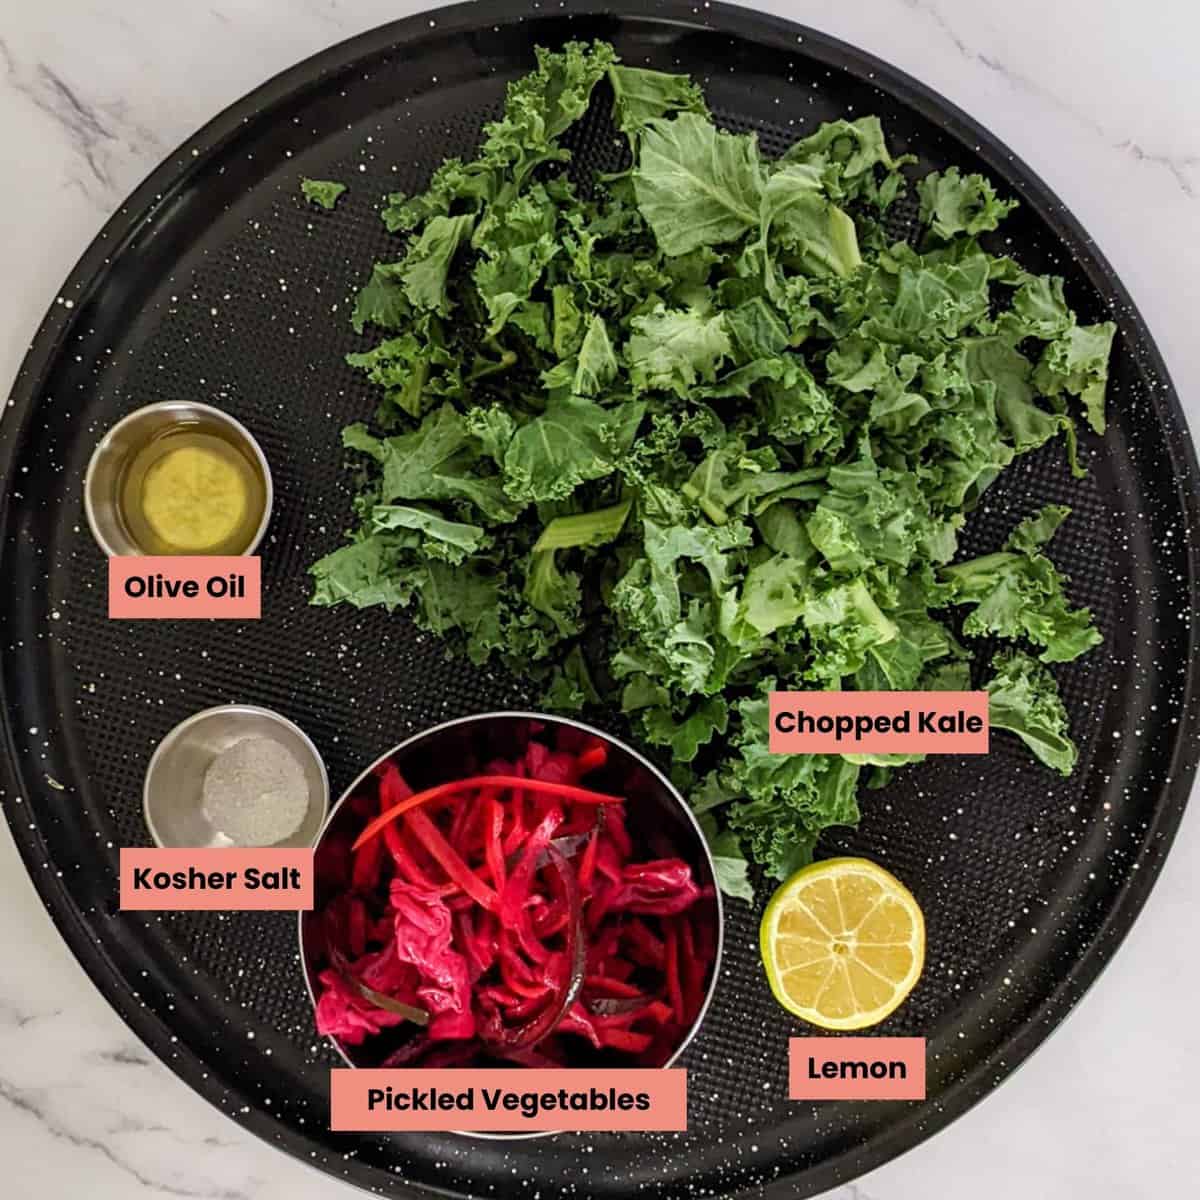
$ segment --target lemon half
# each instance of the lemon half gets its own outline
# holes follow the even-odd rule
[[[924,915],[911,893],[890,873],[866,859],[843,857],[815,863],[796,872],[775,892],[764,914],[760,929],[761,952],[768,980],[776,998],[787,1011],[819,1027],[835,1030],[861,1029],[878,1023],[895,1010],[910,993],[921,975],[925,953]]]

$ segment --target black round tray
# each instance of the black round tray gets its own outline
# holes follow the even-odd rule
[[[66,941],[122,1017],[182,1078],[233,1118],[303,1161],[382,1193],[581,1195],[812,1195],[910,1148],[986,1094],[1045,1038],[1104,966],[1142,905],[1179,821],[1196,765],[1196,457],[1162,362],[1127,294],[1070,213],[1014,155],[947,101],[873,57],[807,29],[724,5],[624,3],[599,10],[569,1],[541,6],[505,2],[457,7],[391,25],[329,50],[273,80],[217,118],[150,176],[87,250],[37,334],[0,427],[0,544],[4,806],[29,871]],[[417,190],[443,156],[470,151],[508,81],[530,69],[533,45],[596,36],[612,39],[626,61],[695,73],[723,125],[756,129],[768,154],[832,116],[878,112],[896,143],[932,166],[988,171],[1022,206],[1006,225],[1014,252],[1030,269],[1059,271],[1083,320],[1117,320],[1108,437],[1087,440],[1088,479],[1073,484],[1057,448],[1026,457],[1004,474],[970,522],[967,551],[994,548],[1013,522],[1044,502],[1068,502],[1077,512],[1052,547],[1076,601],[1094,607],[1105,646],[1058,672],[1082,754],[1076,775],[1063,782],[1000,737],[987,760],[943,759],[908,770],[885,792],[867,797],[861,829],[823,843],[824,851],[864,853],[888,865],[914,889],[927,915],[930,951],[925,975],[910,1001],[878,1031],[929,1038],[927,1102],[792,1104],[786,1098],[786,1038],[805,1031],[772,1002],[761,974],[751,909],[731,902],[725,970],[703,1032],[689,1049],[690,1127],[686,1135],[567,1135],[512,1146],[449,1135],[351,1136],[327,1131],[327,1070],[336,1060],[314,1034],[289,914],[118,914],[117,847],[148,843],[140,806],[141,777],[154,745],[175,722],[204,706],[235,700],[273,706],[303,725],[325,754],[335,794],[381,751],[415,729],[463,712],[527,703],[519,680],[452,661],[400,616],[309,609],[306,565],[337,544],[350,509],[337,432],[376,404],[341,356],[356,345],[345,301],[389,242],[373,209],[384,190]],[[263,548],[264,610],[260,623],[108,622],[104,562],[81,519],[80,486],[91,446],[117,417],[148,401],[202,399],[225,407],[256,432],[275,470],[277,513]],[[298,196],[300,175],[350,182],[335,214],[316,211]],[[577,133],[577,158],[586,168],[611,162],[611,131],[597,119]],[[912,207],[900,207],[893,233],[911,232]]]

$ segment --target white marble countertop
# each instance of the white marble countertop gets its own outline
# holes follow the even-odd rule
[[[1200,31],[1200,8],[1174,0],[869,0],[762,0],[756,4],[857,43],[912,73],[965,108],[1029,161],[1082,220],[1129,286],[1168,362],[1194,429],[1200,429],[1200,136],[1194,116],[1200,105],[1194,50]],[[345,37],[429,5],[408,0],[208,0],[203,5],[136,0],[54,0],[6,5],[0,29],[0,172],[5,180],[0,301],[0,379],[11,380],[33,330],[76,258],[120,201],[162,157],[216,112],[280,69]],[[1200,958],[1190,958],[1200,907],[1190,867],[1200,856],[1200,812],[1193,807],[1147,908],[1116,960],[1054,1038],[990,1098],[917,1150],[833,1194],[838,1200],[924,1200],[968,1192],[976,1200],[1047,1196],[1107,1200],[1184,1194],[1200,1167],[1193,1072],[1200,1071],[1200,1026],[1190,1015],[1200,990]],[[6,1196],[106,1200],[325,1198],[352,1192],[263,1144],[208,1106],[147,1052],[100,997],[56,935],[4,828],[0,846],[0,1156]]]

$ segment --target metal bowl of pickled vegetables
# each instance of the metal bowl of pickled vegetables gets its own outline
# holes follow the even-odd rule
[[[328,1038],[348,1065],[359,1067],[658,1067],[672,1064],[698,1030],[716,985],[722,946],[722,906],[706,841],[687,804],[660,771],[632,749],[599,730],[565,718],[502,711],[463,718],[418,733],[381,756],[360,774],[335,804],[317,842],[315,906],[300,916],[301,955],[318,1033]]]

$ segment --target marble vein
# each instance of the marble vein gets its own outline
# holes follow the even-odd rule
[[[76,1133],[54,1120],[49,1111],[36,1101],[28,1091],[18,1088],[0,1077],[0,1099],[11,1108],[33,1119],[53,1139],[99,1155],[128,1177],[140,1187],[185,1200],[252,1200],[252,1194],[239,1188],[196,1188],[177,1185],[148,1175],[117,1153],[111,1145],[92,1137]]]
[[[1140,140],[1127,138],[1115,140],[1102,122],[1090,116],[1043,83],[1000,59],[973,47],[960,32],[936,0],[900,0],[905,7],[926,17],[962,57],[981,66],[1001,78],[1013,89],[1026,92],[1048,103],[1137,164],[1144,164],[1164,170],[1188,199],[1197,199],[1197,185],[1191,176],[1200,172],[1200,154],[1172,154],[1147,148]]]
[[[0,998],[0,1024],[9,1024],[20,1030],[36,1022],[51,1020],[62,1015],[63,1010],[58,1008],[49,1010],[29,1011],[23,1009],[6,999]]]
[[[42,86],[26,91],[31,99],[65,127],[96,178],[106,188],[111,185],[111,178],[106,166],[102,163],[99,151],[104,141],[114,141],[115,135],[100,119],[96,111],[89,105],[84,104],[67,83],[45,63],[39,63],[36,68],[36,76]]]
[[[164,153],[166,146],[150,128],[130,118],[127,105],[120,99],[94,99],[86,95],[81,85],[43,59],[23,66],[8,41],[0,37],[0,57],[8,85],[54,124],[70,149],[79,169],[73,172],[70,181],[92,199],[109,205],[119,197],[128,182],[124,168],[127,160],[152,160]]]
[[[120,1047],[113,1049],[102,1049],[94,1051],[89,1055],[89,1059],[101,1063],[107,1063],[116,1065],[147,1066],[153,1065],[153,1061],[149,1055],[139,1050],[125,1047]]]

